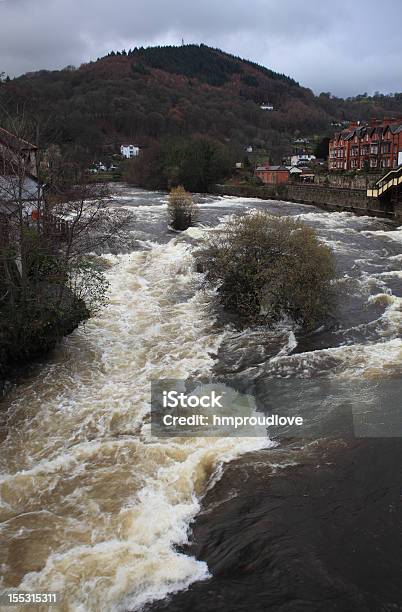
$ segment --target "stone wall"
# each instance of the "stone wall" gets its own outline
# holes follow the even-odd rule
[[[272,186],[261,187],[244,185],[217,185],[215,189],[216,194],[249,197],[255,197],[263,199],[275,199],[314,204],[330,210],[349,211],[358,214],[387,217],[402,222],[402,205],[397,205],[395,210],[388,204],[376,198],[368,198],[365,189],[352,189],[314,185],[289,183],[278,187]]]
[[[342,173],[331,173],[327,174],[316,174],[314,180],[314,184],[320,186],[341,187],[351,189],[365,189],[369,188],[380,178],[381,174],[373,174],[375,173],[367,174],[358,174],[353,176],[349,176]]]
[[[299,202],[316,204],[324,206],[332,210],[345,210],[362,214],[394,217],[393,212],[387,205],[376,198],[368,198],[365,189],[349,189],[338,187],[328,187],[312,185],[288,185],[287,190],[288,199]]]

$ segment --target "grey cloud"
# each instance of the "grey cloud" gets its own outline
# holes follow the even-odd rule
[[[402,62],[402,47],[400,43],[401,0],[357,0],[353,2],[313,0],[306,2],[290,0],[205,0],[194,2],[183,0],[74,0],[6,0],[0,3],[0,69],[13,75],[41,68],[57,68],[94,59],[112,49],[154,44],[178,44],[183,37],[186,42],[206,43],[250,59],[291,76],[316,91],[331,91],[339,95],[352,95],[362,92],[402,90],[399,66]]]

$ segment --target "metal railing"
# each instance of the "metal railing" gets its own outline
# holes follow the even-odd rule
[[[379,197],[385,193],[389,188],[396,187],[402,183],[402,164],[398,167],[390,171],[382,177],[376,182],[372,188],[367,189],[367,197]]]

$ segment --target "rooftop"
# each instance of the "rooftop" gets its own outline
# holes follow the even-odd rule
[[[38,148],[31,143],[19,137],[5,129],[0,126],[0,144],[1,144],[15,151],[30,150],[35,150]]]

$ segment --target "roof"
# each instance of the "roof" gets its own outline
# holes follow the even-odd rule
[[[37,150],[37,147],[31,143],[13,134],[4,128],[0,127],[0,143],[9,148],[15,151],[28,150]]]
[[[270,166],[266,165],[268,166],[258,166],[256,169],[256,171],[283,171],[288,172],[288,168],[286,166],[280,165]]]
[[[359,138],[363,138],[367,133],[371,139],[374,135],[384,135],[389,129],[392,134],[397,134],[402,132],[402,120],[399,125],[394,123],[385,123],[384,125],[372,126],[367,125],[363,126],[354,127],[342,130],[341,132],[337,132],[334,136],[334,140],[342,139],[346,141],[351,140],[356,136]]]
[[[271,166],[267,169],[269,170],[272,171],[284,171],[288,172],[288,170],[286,166],[281,165],[277,165],[275,166]]]

